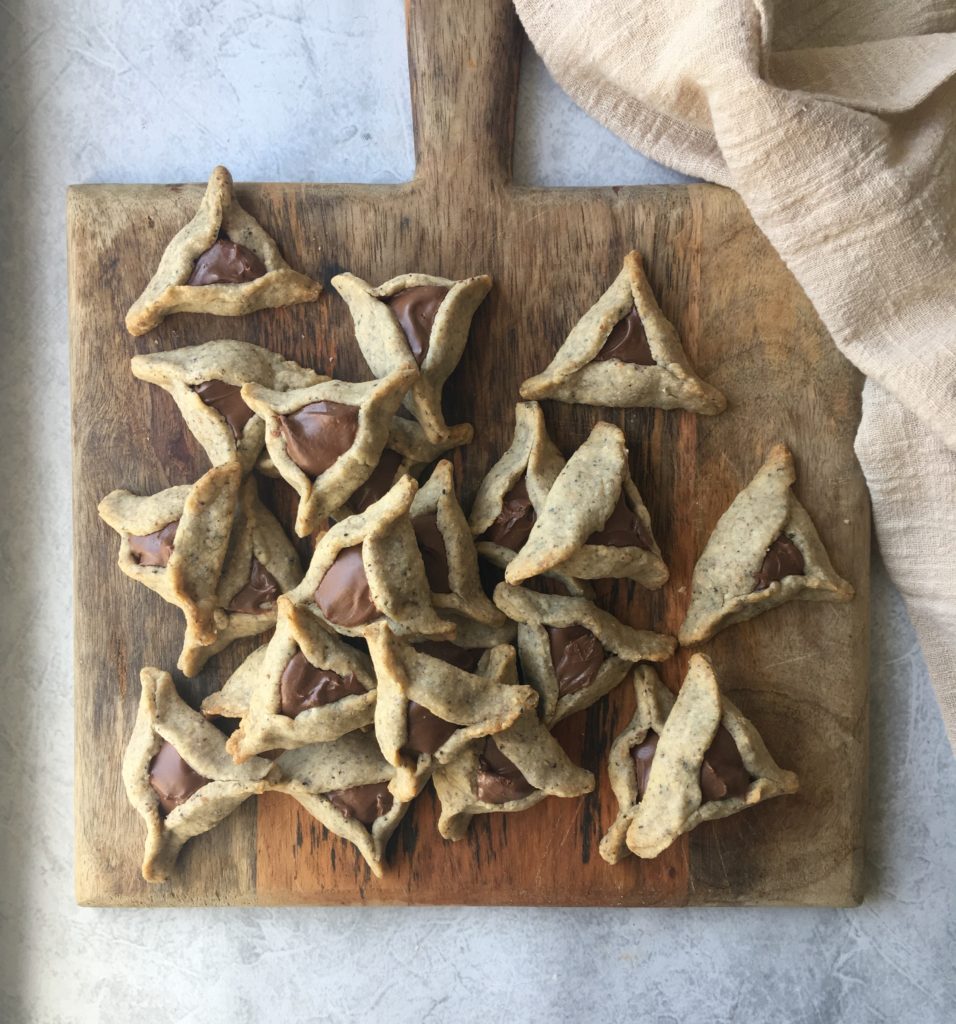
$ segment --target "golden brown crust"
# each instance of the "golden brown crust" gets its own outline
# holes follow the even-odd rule
[[[236,316],[267,308],[279,307],[317,299],[322,290],[321,285],[289,267],[274,241],[234,197],[232,177],[226,167],[218,166],[212,171],[202,202],[193,219],[174,236],[161,257],[157,271],[126,315],[126,329],[134,336],[143,335],[158,325],[168,315],[179,312],[208,313],[223,316]],[[195,286],[187,284],[197,258],[215,243],[221,232],[232,241],[252,251],[266,267],[265,275],[244,283]]]
[[[521,385],[521,397],[528,399],[548,398],[571,403],[624,408],[646,406],[668,409],[681,408],[701,414],[712,415],[722,412],[727,405],[723,394],[694,373],[674,327],[662,313],[645,275],[640,254],[634,250],[625,257],[622,270],[610,287],[573,328],[547,368]],[[635,307],[643,325],[654,366],[644,366],[615,359],[595,360],[615,325]]]

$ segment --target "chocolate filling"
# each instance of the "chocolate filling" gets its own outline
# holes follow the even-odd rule
[[[314,478],[320,475],[351,447],[357,434],[359,411],[357,407],[330,401],[318,401],[307,405],[297,411],[279,417],[279,424],[289,457],[306,473]]]
[[[355,627],[372,621],[381,616],[372,598],[362,558],[362,544],[342,549],[322,578],[314,594],[315,601],[328,622],[347,628]]]
[[[654,366],[655,362],[650,350],[644,326],[636,308],[632,307],[629,313],[619,321],[613,328],[599,353],[594,357],[596,361],[615,359],[628,363],[646,366]]]
[[[436,514],[424,514],[411,519],[419,550],[422,556],[430,590],[435,593],[447,594],[451,592],[447,554],[443,537],[439,529]]]
[[[445,287],[429,285],[408,288],[384,300],[391,309],[404,333],[413,356],[420,367],[428,353],[431,331],[436,314],[448,291]]]
[[[206,405],[216,410],[227,422],[237,442],[241,439],[244,427],[254,414],[241,397],[241,387],[218,380],[210,380],[191,387]]]
[[[460,726],[442,719],[415,701],[409,701],[407,711],[407,737],[401,752],[404,756],[415,757],[426,754],[432,754],[444,744]]]
[[[348,819],[354,818],[365,826],[371,826],[376,819],[387,814],[393,805],[393,798],[388,788],[388,782],[383,782],[356,786],[339,790],[330,791],[324,795]]]
[[[635,767],[638,799],[642,799],[646,792],[651,765],[654,758],[659,740],[658,734],[648,729],[645,739],[639,744],[631,748],[631,754]]]
[[[390,490],[403,460],[399,453],[390,449],[384,449],[378,463],[368,478],[352,495],[351,504],[357,513],[363,512],[372,504],[379,500]]]
[[[360,695],[367,692],[352,672],[343,676],[327,668],[317,668],[309,662],[302,651],[297,651],[287,664],[280,678],[280,713],[292,719],[305,710],[331,704],[348,695]]]
[[[587,543],[615,547],[637,546],[645,550],[651,550],[652,544],[651,538],[643,523],[631,508],[626,495],[623,491],[610,516],[601,529],[587,538]]]
[[[232,599],[228,607],[230,611],[249,614],[258,614],[272,609],[280,592],[280,587],[277,581],[261,564],[253,555],[249,580]]]
[[[577,692],[592,682],[605,660],[605,652],[598,638],[583,626],[573,625],[565,627],[546,626],[548,632],[552,661],[559,688],[559,696]]]
[[[178,806],[184,803],[196,792],[211,781],[191,768],[171,743],[164,740],[159,750],[149,764],[148,775],[150,785],[158,796],[163,818]]]
[[[521,799],[535,792],[535,787],[531,785],[516,766],[502,754],[497,745],[491,737],[487,737],[478,760],[478,772],[476,778],[476,792],[479,800],[493,804],[501,804]]]
[[[448,641],[423,641],[412,645],[416,651],[443,661],[468,672],[474,672],[484,652],[483,648],[464,648]]]
[[[179,520],[174,520],[157,531],[147,535],[138,536],[130,535],[127,539],[130,551],[136,564],[149,567],[163,567],[167,565],[173,549],[175,537]]]
[[[743,796],[751,784],[751,777],[744,767],[739,751],[730,733],[723,725],[719,725],[711,745],[704,754],[699,779],[703,802]],[[631,755],[635,765],[638,799],[645,795],[652,763],[657,749],[659,738],[653,731],[648,731],[645,740],[631,749]]]
[[[730,733],[724,726],[720,725],[709,748],[705,753],[700,774],[700,783],[703,799],[709,801],[745,795],[752,779],[743,764],[739,751]]]
[[[791,575],[804,575],[805,563],[802,553],[785,535],[781,534],[771,544],[767,551],[759,572],[754,574],[755,584],[753,592],[763,591],[772,583]]]
[[[522,477],[504,496],[501,510],[495,520],[485,532],[482,539],[516,551],[524,545],[536,519],[536,514],[527,490],[526,478]]]
[[[203,286],[215,284],[234,284],[247,282],[263,276],[266,272],[266,267],[256,254],[247,248],[224,238],[219,238],[212,246],[198,257],[187,283],[192,286]]]

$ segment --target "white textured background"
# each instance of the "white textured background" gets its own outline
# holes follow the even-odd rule
[[[465,909],[368,910],[102,911],[77,909],[72,899],[69,412],[63,188],[71,182],[202,181],[220,160],[241,180],[399,181],[411,176],[413,159],[402,11],[399,0],[220,0],[151,4],[122,0],[0,0],[0,582],[0,688],[0,1024],[102,1022],[413,1021],[611,1021],[797,1024],[882,1021],[951,1024],[956,1018],[956,772],[916,643],[899,601],[878,565],[874,566],[871,807],[867,827],[867,901],[858,911],[649,911]],[[552,185],[683,180],[632,152],[572,106],[530,54],[522,78],[516,163],[519,180]]]

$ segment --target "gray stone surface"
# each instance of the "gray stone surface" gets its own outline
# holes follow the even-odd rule
[[[954,978],[956,833],[956,774],[918,648],[897,594],[874,566],[871,808],[867,828],[868,901],[858,910],[653,911],[465,909],[369,910],[98,911],[77,909],[72,898],[69,429],[63,189],[70,182],[200,180],[221,160],[241,179],[396,181],[410,176],[413,159],[400,4],[358,0],[237,0],[140,4],[127,0],[4,0],[0,5],[0,446],[0,582],[0,661],[5,671],[0,731],[0,1022],[203,1024],[218,1021],[505,1021],[788,1022],[794,1024],[883,1021],[946,1024],[956,1019]],[[550,184],[625,183],[681,180],[633,152],[583,115],[556,89],[537,59],[527,59],[522,82],[517,168],[520,180]]]

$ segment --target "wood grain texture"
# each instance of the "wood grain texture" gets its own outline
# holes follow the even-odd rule
[[[96,905],[285,903],[647,905],[716,904],[851,904],[860,898],[866,735],[869,514],[865,487],[851,447],[859,415],[860,378],[835,349],[808,302],[733,193],[713,186],[593,189],[525,189],[509,183],[520,35],[507,0],[468,6],[434,1],[410,8],[409,45],[418,168],[414,181],[398,186],[240,184],[238,197],[275,236],[291,265],[324,281],[345,268],[375,283],[410,269],[454,278],[489,272],[496,286],[475,317],[469,346],[445,393],[448,419],[474,421],[478,440],[455,458],[466,504],[483,473],[510,441],[518,383],[543,367],[576,319],[612,280],[630,247],[642,251],[653,288],[700,372],[728,394],[730,411],[714,419],[643,409],[602,413],[626,430],[635,478],[646,501],[673,579],[653,595],[623,582],[604,587],[601,600],[631,624],[675,632],[686,607],[693,565],[717,519],[778,439],[793,447],[799,474],[796,492],[815,519],[837,569],[855,585],[858,597],[849,605],[791,605],[722,633],[708,645],[726,688],[757,724],[779,763],[800,773],[802,793],[700,828],[654,861],[605,865],[596,848],[616,809],[603,765],[607,747],[634,710],[629,685],[555,730],[573,758],[599,774],[599,788],[584,800],[548,800],[525,813],[476,819],[466,840],[450,845],[437,836],[435,793],[426,790],[392,841],[387,877],[377,881],[348,843],[333,838],[289,798],[275,794],[249,803],[216,830],[187,844],[175,882],[150,888],[139,877],[144,830],[122,791],[119,762],[136,713],[140,666],[173,667],[182,635],[179,614],[116,569],[116,536],[96,518],[96,502],[115,486],[143,493],[195,479],[207,465],[167,395],[129,375],[129,356],[228,336],[254,342],[346,380],[368,377],[344,303],[330,290],[316,303],[237,318],[175,316],[141,340],[126,336],[122,316],[150,275],[168,239],[193,214],[203,186],[85,186],[71,189],[68,202],[74,442],[76,782],[76,890],[79,903]],[[551,434],[567,454],[586,437],[601,410],[544,403]],[[181,690],[194,704],[218,686],[255,644],[247,640],[221,655]],[[291,524],[292,494],[283,483],[262,482],[263,497]],[[682,651],[663,670],[676,689],[687,657]]]

